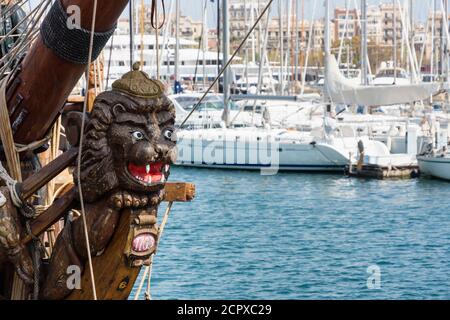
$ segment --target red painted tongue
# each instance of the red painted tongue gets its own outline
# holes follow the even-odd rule
[[[157,163],[141,166],[139,166],[131,163],[127,166],[129,171],[134,177],[139,179],[145,182],[151,183],[152,182],[160,182],[162,178],[162,170],[163,164],[161,163]]]

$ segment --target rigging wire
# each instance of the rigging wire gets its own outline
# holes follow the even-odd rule
[[[114,34],[115,36],[114,32],[111,39],[111,44],[110,48],[108,64],[107,70],[106,87],[105,89],[108,90],[109,85],[110,71],[111,65],[112,53],[114,45]]]
[[[166,20],[165,13],[165,4],[164,0],[161,0],[162,6],[163,15],[163,19],[161,23],[159,23],[158,2],[158,0],[152,0],[151,9],[151,26],[155,31],[156,56],[156,77],[159,81],[160,77],[160,58],[159,54],[160,50],[159,45],[159,36],[160,30],[164,25]]]
[[[83,192],[81,184],[81,165],[83,144],[83,140],[86,118],[87,105],[88,101],[87,94],[89,87],[89,83],[88,79],[89,75],[89,69],[92,62],[93,47],[95,28],[96,21],[97,9],[98,0],[94,0],[92,22],[91,21],[90,41],[88,58],[88,62],[86,70],[86,96],[84,100],[83,109],[83,113],[80,136],[80,140],[77,163],[77,181],[81,207],[81,215],[83,223],[84,233],[86,242],[86,246],[92,290],[94,300],[97,300],[97,296],[96,289],[94,272],[92,263],[92,259],[90,247],[90,244],[87,226],[86,215],[84,203]]]
[[[0,63],[2,63],[6,60],[9,59],[7,63],[0,69],[0,75],[3,75],[8,69],[14,61],[17,56],[22,53],[30,42],[31,41],[25,42],[31,37],[37,36],[39,32],[39,28],[35,29],[40,19],[44,14],[47,7],[51,4],[51,0],[47,0],[46,2],[42,2],[39,6],[42,7],[40,12],[38,11],[33,14],[37,16],[37,18],[35,21],[31,20],[30,22],[31,26],[25,35],[20,41],[16,42],[12,49],[11,48],[10,54],[0,59]],[[13,50],[15,51],[13,55]]]

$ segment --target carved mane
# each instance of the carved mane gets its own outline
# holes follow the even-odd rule
[[[110,91],[100,94],[96,99],[93,110],[87,123],[81,163],[81,180],[83,188],[83,194],[87,202],[94,202],[108,192],[119,187],[119,182],[117,178],[113,163],[112,152],[108,137],[109,128],[115,121],[117,112],[137,114],[149,114],[149,112],[158,112],[164,110],[169,111],[175,118],[175,109],[171,101],[166,97],[148,99],[135,97],[130,96],[117,91]],[[75,183],[77,180],[77,172],[74,173]],[[109,103],[114,100],[114,104]]]

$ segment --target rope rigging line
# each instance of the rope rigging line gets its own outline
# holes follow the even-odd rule
[[[89,47],[88,62],[85,75],[86,79],[86,96],[84,100],[83,109],[83,114],[81,127],[79,149],[77,163],[77,181],[81,207],[81,217],[83,222],[83,226],[86,243],[86,248],[87,252],[89,269],[91,281],[92,291],[94,300],[97,300],[96,286],[91,254],[89,236],[87,226],[86,215],[84,203],[83,193],[81,185],[81,159],[83,147],[83,138],[85,129],[87,106],[88,100],[87,93],[89,89],[89,69],[92,62],[93,47],[95,28],[96,21],[97,9],[98,0],[94,0],[93,13],[91,25],[90,45]]]
[[[107,91],[109,87],[110,73],[111,63],[112,57],[112,53],[114,45],[114,37],[115,33],[114,32],[111,38],[111,44],[109,53],[109,57],[107,71],[106,85],[106,89]]]
[[[178,128],[182,128],[185,125],[187,121],[197,109],[212,89],[218,82],[220,78],[223,74],[228,68],[231,64],[234,59],[243,47],[266,13],[269,9],[274,0],[269,0],[267,4],[255,22],[239,45],[238,47],[226,63],[212,83],[209,87],[204,93],[199,100],[188,114]]]
[[[29,17],[30,17],[39,9],[41,5],[38,5],[32,10],[21,20],[6,34],[1,36],[0,43],[1,44],[9,39],[7,38],[11,36],[17,36],[12,34],[23,24],[23,23],[27,21]],[[3,16],[2,18],[4,19]]]
[[[158,4],[158,0],[152,0],[151,11],[151,20],[150,22],[151,26],[155,31],[155,38],[156,60],[156,79],[160,80],[160,57],[159,38],[159,34],[160,30],[164,25],[166,20],[165,13],[165,4],[164,0],[161,0],[163,13],[163,20],[161,24],[159,22]]]
[[[5,93],[7,84],[11,75],[9,75],[0,81],[0,140],[8,164],[9,174],[0,161],[0,179],[4,181],[7,187],[13,203],[25,219],[26,230],[32,238],[32,260],[34,272],[33,279],[33,299],[37,300],[39,295],[39,283],[41,252],[42,246],[39,238],[34,236],[31,231],[30,222],[36,216],[36,212],[32,206],[23,201],[18,193],[16,186],[18,182],[22,181],[21,165],[18,151],[14,142],[7,106]],[[11,295],[12,299],[23,299],[26,291],[25,286],[23,281],[24,277],[20,272],[14,274],[13,287]]]
[[[156,243],[156,249],[154,253],[150,257],[149,267],[147,266],[142,277],[134,298],[134,300],[138,300],[141,294],[142,289],[146,278],[147,278],[147,283],[146,290],[144,295],[146,300],[151,300],[150,287],[152,273],[153,261],[155,255],[159,246],[165,226],[167,223],[173,204],[173,202],[169,202],[164,215],[160,226],[158,230],[157,238]]]
[[[0,69],[0,77],[4,74],[15,60],[17,56],[23,52],[39,33],[39,28],[36,28],[41,18],[45,12],[47,8],[51,3],[51,0],[44,1],[39,4],[40,9],[33,13],[33,18],[36,17],[35,21],[32,18],[26,27],[28,29],[24,37],[15,43],[11,49],[10,53],[1,59],[0,58],[0,63],[4,63],[5,60],[7,60],[6,64]]]
[[[164,26],[166,18],[165,15],[165,4],[164,0],[161,0],[162,7],[163,13],[163,20],[160,25],[159,23],[158,8],[158,0],[152,0],[151,11],[151,25],[153,29],[158,30],[162,28]]]

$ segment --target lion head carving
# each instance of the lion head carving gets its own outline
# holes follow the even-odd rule
[[[157,81],[149,79],[145,73],[136,70],[127,74],[113,84],[113,90],[100,94],[97,98],[86,125],[83,147],[80,178],[85,199],[89,202],[94,202],[105,194],[115,189],[127,190],[133,192],[155,192],[162,189],[169,174],[170,165],[176,161],[175,114],[175,108],[169,99],[164,95],[162,84]]]

